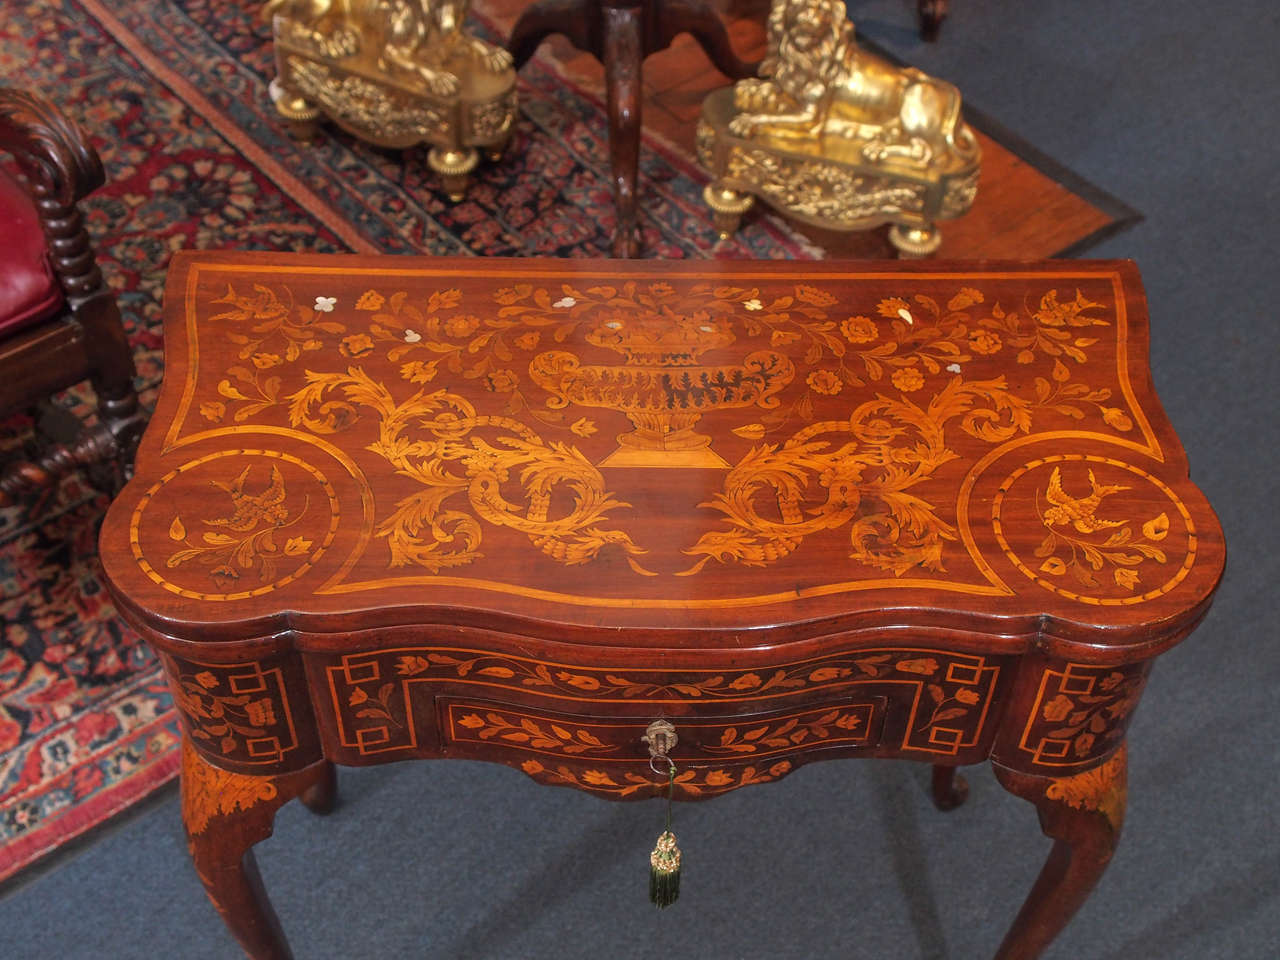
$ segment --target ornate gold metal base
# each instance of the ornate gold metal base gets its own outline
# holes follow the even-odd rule
[[[272,18],[278,77],[271,83],[271,99],[293,135],[305,141],[313,135],[318,118],[327,118],[353,135],[382,147],[401,148],[429,144],[428,163],[452,200],[460,200],[482,149],[490,156],[499,155],[509,139],[516,112],[515,73],[508,53],[467,34],[462,28],[467,0],[452,0],[447,9],[439,9],[443,0],[358,4],[333,4],[316,0],[269,0],[264,9]]]
[[[894,223],[890,239],[904,257],[928,256],[941,242],[936,222],[964,214],[975,198],[981,155],[976,138],[960,117],[960,96],[955,87],[910,68],[901,68],[859,49],[840,0],[774,0],[769,19],[769,52],[762,75],[713,92],[705,99],[697,134],[698,159],[713,177],[704,194],[722,237],[735,230],[753,195],[793,218],[826,229],[853,231]]]
[[[441,176],[442,183],[451,201],[460,202],[464,197],[469,175],[477,165],[479,157],[476,149],[470,148],[455,150],[432,147],[428,153],[427,160],[431,169]]]
[[[313,141],[318,129],[318,120],[322,115],[321,111],[301,97],[291,94],[283,88],[277,79],[273,79],[269,86],[269,94],[278,114],[285,120],[290,136],[305,144]]]
[[[727,240],[738,228],[742,217],[754,204],[754,196],[740,193],[719,183],[715,183],[705,186],[702,197],[714,214],[714,222],[721,240]]]
[[[922,226],[906,227],[900,224],[894,224],[889,231],[889,240],[898,251],[901,258],[912,259],[928,257],[939,249],[942,241],[941,232],[935,227],[926,227]]]

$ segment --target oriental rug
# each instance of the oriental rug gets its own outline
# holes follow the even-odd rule
[[[265,91],[273,72],[269,28],[260,21],[258,0],[6,0],[0,23],[0,77],[45,92],[89,132],[107,167],[109,183],[85,204],[108,284],[116,291],[136,353],[144,403],[152,406],[161,375],[160,300],[167,260],[175,249],[233,247],[303,251],[590,257],[607,256],[612,227],[605,114],[598,96],[574,83],[549,59],[537,58],[521,72],[521,118],[505,161],[481,166],[464,202],[451,204],[438,192],[421,150],[392,155],[330,130],[308,147],[291,142],[275,118]],[[73,475],[45,500],[0,512],[0,602],[4,630],[0,651],[0,882],[134,803],[176,776],[179,730],[155,657],[117,615],[99,577],[95,537],[108,501]],[[645,254],[663,257],[811,258],[823,251],[772,215],[755,216],[729,242],[719,242],[699,196],[705,179],[687,155],[659,136],[647,136],[642,155],[642,229]],[[1126,222],[1130,212],[1024,151],[987,139],[999,154],[990,216],[1042,201],[1046,189],[1091,211],[1067,240],[1075,244]],[[26,441],[31,425],[19,417],[0,428],[0,453]],[[85,393],[73,391],[60,401],[80,414],[87,410]],[[1054,249],[1023,249],[1023,256],[1051,256]],[[481,30],[497,33],[481,13]]]

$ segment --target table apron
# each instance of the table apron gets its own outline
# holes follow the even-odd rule
[[[906,643],[897,635],[891,645],[861,639],[847,650],[834,643],[806,659],[746,660],[737,652],[707,652],[704,667],[675,669],[619,663],[573,663],[515,653],[495,643],[483,646],[431,640],[345,654],[280,650],[240,662],[211,662],[162,654],[175,700],[192,743],[212,764],[238,772],[269,776],[300,769],[322,757],[347,765],[367,765],[415,758],[460,757],[503,762],[538,778],[619,798],[651,795],[655,780],[642,736],[652,720],[667,719],[680,735],[671,757],[688,776],[680,795],[689,800],[781,776],[807,761],[852,756],[901,757],[957,766],[991,758],[1011,769],[1050,776],[1077,772],[1099,763],[1118,746],[1145,682],[1150,662],[1108,668],[1059,660],[1035,653],[988,655]]]

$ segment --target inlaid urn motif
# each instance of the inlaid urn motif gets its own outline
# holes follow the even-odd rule
[[[548,351],[533,357],[529,370],[531,379],[550,393],[549,406],[576,405],[609,409],[624,413],[636,429],[618,437],[619,448],[603,460],[599,466],[728,468],[730,464],[711,449],[711,439],[693,428],[708,411],[756,406],[769,410],[779,405],[776,395],[793,380],[794,366],[783,354],[770,350],[755,350],[735,362],[703,362],[704,355],[730,346],[737,340],[728,322],[703,312],[687,317],[618,311],[607,315],[586,336],[587,341],[622,355],[618,364],[583,364],[575,354],[563,351]]]

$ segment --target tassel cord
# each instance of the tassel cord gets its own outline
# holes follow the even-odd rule
[[[666,818],[664,831],[660,836],[650,858],[650,877],[649,892],[651,902],[660,909],[670,906],[678,899],[680,886],[681,854],[671,828],[676,766],[666,757],[669,767]]]

